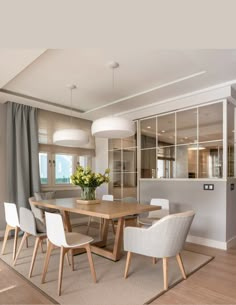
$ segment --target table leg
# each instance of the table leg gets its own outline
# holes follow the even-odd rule
[[[114,261],[116,261],[120,259],[121,255],[121,249],[123,237],[123,232],[124,218],[122,217],[123,218],[119,218],[116,232],[114,246],[112,251],[110,251],[106,249],[99,248],[98,245],[101,246],[100,243],[96,243],[96,245],[91,245],[91,249],[93,253],[103,256]],[[109,223],[110,222],[106,219],[104,223],[103,232],[104,233],[102,242],[104,242],[105,244],[107,237],[107,233],[108,229],[107,227]]]
[[[69,212],[67,211],[61,211],[61,215],[62,214],[65,227],[66,231],[68,232],[72,232],[72,225],[71,227]]]

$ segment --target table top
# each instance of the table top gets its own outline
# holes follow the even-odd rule
[[[115,201],[107,201],[101,200],[100,203],[94,204],[79,204],[76,200],[80,198],[65,198],[61,199],[54,199],[38,201],[33,201],[32,203],[38,206],[56,209],[85,215],[110,219],[122,217],[130,215],[139,214],[160,209],[162,207],[147,204],[131,203]]]

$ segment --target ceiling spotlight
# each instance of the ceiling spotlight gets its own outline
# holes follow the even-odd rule
[[[163,133],[165,133],[165,130],[160,131]]]
[[[147,126],[147,129],[151,129],[151,126]]]

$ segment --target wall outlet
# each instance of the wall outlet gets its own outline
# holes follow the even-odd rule
[[[214,190],[214,184],[203,184],[203,189],[206,190]]]

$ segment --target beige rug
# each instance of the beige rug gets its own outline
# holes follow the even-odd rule
[[[65,260],[62,288],[62,296],[58,298],[57,291],[58,270],[59,262],[59,251],[55,249],[51,258],[45,284],[41,284],[41,275],[44,259],[44,254],[39,251],[36,261],[33,276],[29,281],[49,296],[55,300],[55,303],[66,304],[91,305],[140,305],[148,303],[154,298],[163,293],[163,285],[162,262],[160,259],[155,266],[152,263],[152,259],[144,256],[136,255],[132,257],[129,275],[128,279],[123,278],[126,257],[125,253],[120,261],[114,262],[99,256],[93,254],[98,283],[94,284],[91,275],[86,254],[79,255],[75,257],[75,270],[73,273]],[[15,267],[12,266],[12,239],[8,242],[5,255],[0,258],[28,280],[28,273],[33,250],[34,239],[29,240],[30,248],[23,248],[21,254]],[[182,256],[185,268],[188,275],[200,268],[210,261],[212,257],[188,251],[183,251]],[[182,280],[181,275],[176,261],[174,258],[169,261],[169,285],[172,286]],[[97,235],[97,230],[92,228],[89,235]],[[85,231],[85,227],[80,226],[75,229],[81,232]]]

